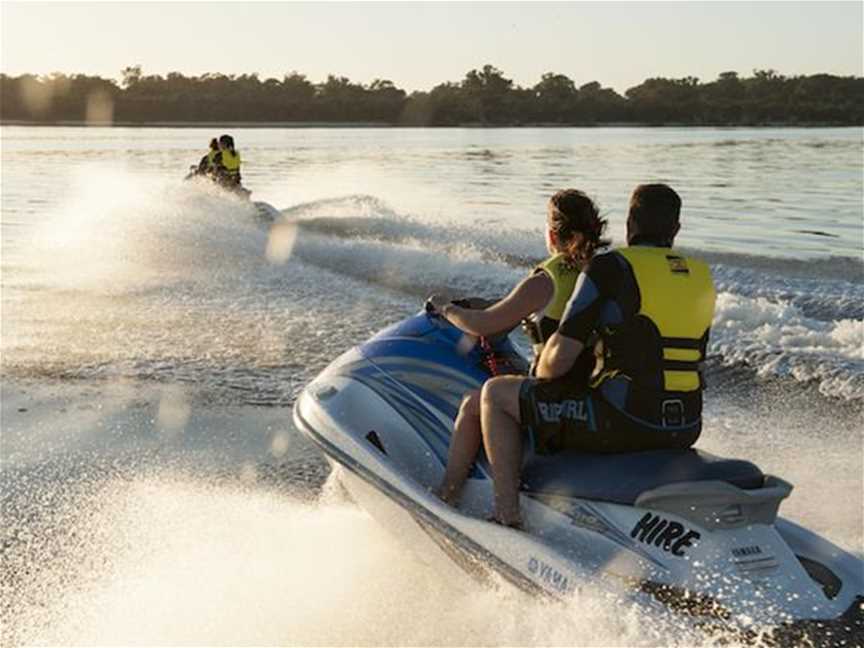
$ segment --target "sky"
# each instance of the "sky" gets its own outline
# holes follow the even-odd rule
[[[596,80],[621,92],[655,75],[672,78],[694,76],[709,82],[726,70],[749,76],[754,69],[774,69],[786,75],[825,73],[862,76],[864,65],[864,3],[860,2],[211,2],[5,2],[0,4],[0,71],[9,74],[83,73],[119,79],[122,68],[139,63],[147,74],[253,73],[278,78],[295,70],[317,83],[331,73],[364,83],[386,78],[405,90],[427,90],[444,81],[460,81],[469,70],[491,63],[522,87],[535,84],[546,71],[566,74],[579,85]]]

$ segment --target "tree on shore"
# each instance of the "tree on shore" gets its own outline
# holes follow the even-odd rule
[[[864,78],[822,74],[788,77],[773,70],[754,70],[752,77],[741,78],[736,71],[722,72],[715,81],[703,82],[696,78],[650,78],[620,94],[596,81],[580,84],[559,72],[546,72],[533,87],[521,88],[492,64],[470,70],[460,82],[443,82],[430,90],[408,94],[387,79],[377,79],[366,85],[333,74],[317,85],[295,70],[280,78],[259,78],[259,74],[186,76],[175,71],[165,75],[147,75],[139,64],[122,69],[120,82],[95,76],[55,74],[45,76],[0,74],[0,119],[48,124],[63,121],[144,123],[157,122],[290,122],[363,123],[435,126],[473,125],[494,126],[531,124],[586,125],[607,123],[715,125],[800,124],[864,125]]]

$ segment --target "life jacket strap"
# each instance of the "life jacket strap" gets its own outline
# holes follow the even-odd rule
[[[668,347],[693,350],[702,350],[704,343],[704,338],[697,339],[693,338],[671,337],[662,337],[661,342],[664,347]]]
[[[672,360],[662,359],[662,369],[668,371],[691,371],[702,372],[704,368],[704,361],[694,361]]]

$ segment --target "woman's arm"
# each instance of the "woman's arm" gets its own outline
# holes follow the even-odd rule
[[[440,307],[435,304],[439,312],[458,328],[472,335],[485,336],[505,331],[519,324],[522,319],[535,312],[542,310],[552,299],[554,292],[553,280],[544,272],[537,272],[522,281],[504,298],[488,308],[481,310],[474,310],[460,307],[454,304],[447,303]]]

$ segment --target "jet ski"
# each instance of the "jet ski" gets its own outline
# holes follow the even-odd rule
[[[184,177],[184,181],[206,181],[211,182],[223,189],[230,192],[239,197],[250,201],[255,208],[256,214],[261,221],[268,224],[272,224],[275,220],[281,216],[281,212],[271,204],[263,201],[251,201],[251,195],[252,191],[238,184],[234,185],[221,183],[210,173],[204,171],[200,165],[191,165],[188,174]]]
[[[521,496],[524,530],[513,530],[486,520],[494,510],[489,466],[482,457],[475,463],[458,509],[446,505],[432,493],[443,476],[452,425],[464,392],[477,388],[497,369],[524,370],[528,365],[508,336],[477,341],[432,312],[421,312],[386,329],[339,357],[304,389],[292,409],[295,425],[322,449],[349,495],[425,561],[443,569],[461,569],[482,578],[494,574],[526,591],[562,600],[587,587],[702,628],[730,633],[741,639],[771,636],[782,644],[810,641],[815,645],[864,646],[864,561],[777,514],[780,504],[793,491],[790,482],[764,473],[750,461],[718,457],[696,449],[613,455],[566,454],[533,457],[526,447]]]

